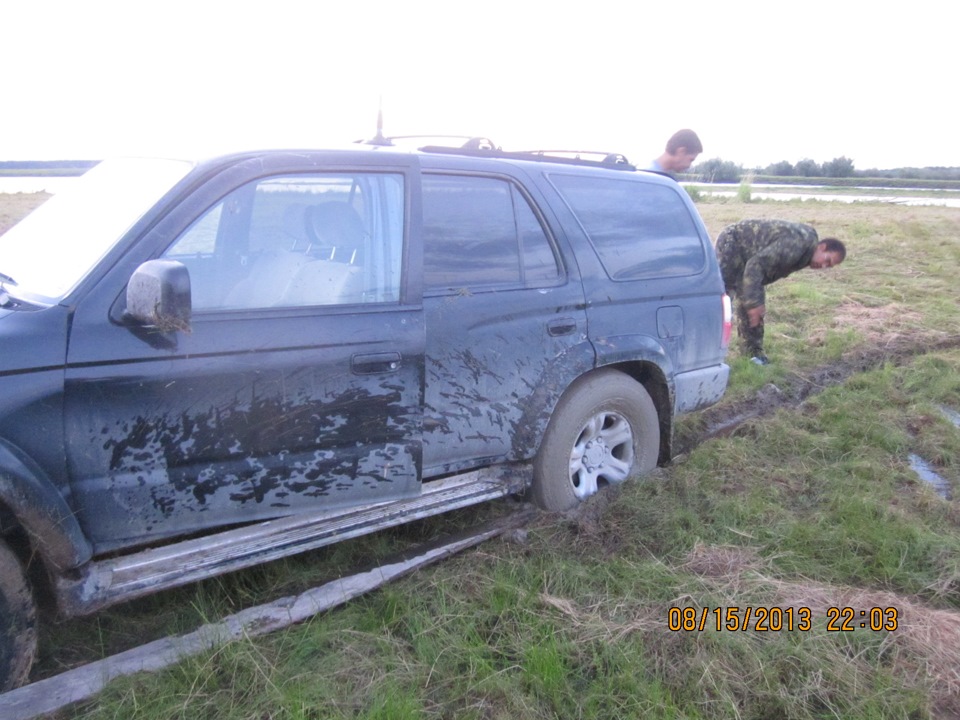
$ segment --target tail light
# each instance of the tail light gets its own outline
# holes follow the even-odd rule
[[[727,349],[731,338],[732,330],[732,307],[730,297],[726,294],[722,294],[722,313],[723,319],[721,349]]]

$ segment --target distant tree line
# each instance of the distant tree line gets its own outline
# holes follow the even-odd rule
[[[770,164],[764,168],[759,167],[746,169],[741,165],[715,158],[698,163],[685,175],[684,179],[721,183],[736,183],[748,175],[770,178],[826,178],[831,179],[854,178],[881,178],[898,180],[947,181],[960,181],[960,167],[899,168],[884,170],[875,169],[857,170],[852,159],[842,156],[820,164],[809,158],[804,158],[793,164],[785,160]]]

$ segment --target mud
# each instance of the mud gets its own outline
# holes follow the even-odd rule
[[[37,651],[37,633],[35,608],[23,569],[15,555],[0,543],[0,640],[0,692],[4,692],[22,683],[27,677]]]
[[[879,368],[886,364],[903,365],[923,354],[960,347],[960,336],[951,336],[936,340],[901,336],[880,347],[870,347],[852,351],[835,363],[814,369],[802,375],[796,373],[789,382],[780,385],[768,384],[756,392],[754,396],[737,402],[727,403],[700,411],[697,429],[679,434],[675,441],[675,459],[689,452],[702,442],[717,437],[729,436],[744,422],[773,414],[779,409],[800,407],[804,401],[830,387],[841,384],[853,375]]]

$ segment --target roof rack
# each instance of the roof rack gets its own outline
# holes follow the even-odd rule
[[[630,166],[630,169],[636,169],[629,162],[625,156],[619,153],[615,153],[596,151],[545,150],[530,150],[526,151],[518,151],[513,154],[533,155],[547,159],[567,160],[607,166],[612,165],[619,165]]]
[[[443,144],[430,147],[442,147],[450,149],[477,150],[500,150],[500,148],[488,138],[462,135],[430,134],[385,136],[378,132],[377,136],[368,140],[358,140],[357,143],[370,144],[388,146],[394,146],[398,140],[456,140],[461,142],[455,144]]]
[[[443,144],[435,146],[428,145],[424,147],[442,147],[450,149],[463,150],[488,151],[501,151],[502,149],[487,137],[471,136],[445,135],[411,135],[409,136],[395,136],[390,140],[415,140],[426,139],[449,140],[458,140],[463,141],[461,144],[448,146]]]
[[[591,151],[533,150],[529,151],[505,151],[498,149],[486,149],[452,148],[440,146],[425,146],[418,148],[421,152],[454,154],[519,160],[549,162],[586,166],[601,167],[629,171],[637,170],[622,154]]]
[[[394,146],[396,141],[425,140],[458,141],[450,144],[428,144],[417,146],[418,150],[425,153],[448,154],[509,159],[542,161],[630,170],[637,170],[623,154],[596,151],[548,150],[505,151],[490,139],[485,137],[453,135],[426,135],[384,136],[378,132],[377,136],[369,140],[359,142],[384,146]]]

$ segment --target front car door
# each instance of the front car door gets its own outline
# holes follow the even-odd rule
[[[71,335],[66,381],[67,460],[75,505],[83,526],[99,552],[215,527],[301,512],[334,509],[416,495],[420,490],[424,336],[420,288],[409,271],[417,256],[411,248],[411,202],[417,184],[414,160],[401,158],[373,162],[308,156],[244,161],[210,177],[162,218],[78,305]],[[190,272],[193,309],[191,327],[151,334],[122,321],[124,284],[138,263],[156,257],[182,262]]]

